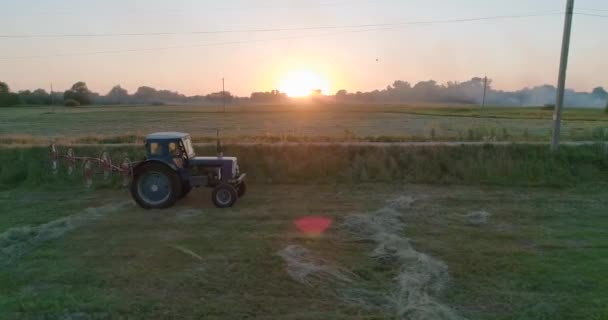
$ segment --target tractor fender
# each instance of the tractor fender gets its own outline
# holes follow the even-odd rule
[[[178,170],[177,166],[176,165],[172,163],[168,163],[163,161],[157,160],[146,160],[136,165],[133,169],[133,173],[136,174],[137,174],[140,169],[144,166],[151,163],[155,163],[167,166],[168,167],[177,172]]]

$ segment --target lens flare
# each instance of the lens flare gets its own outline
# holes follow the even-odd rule
[[[318,235],[322,234],[332,225],[333,221],[331,218],[319,216],[310,216],[308,217],[301,218],[295,221],[294,223],[298,230],[303,233],[309,235]]]

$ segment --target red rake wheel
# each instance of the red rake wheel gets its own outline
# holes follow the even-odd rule
[[[75,154],[72,148],[69,148],[68,150],[65,158],[67,166],[67,173],[69,176],[73,175],[75,169],[76,163],[76,159]]]
[[[128,157],[125,157],[122,162],[120,167],[120,171],[122,178],[122,186],[127,188],[130,184],[132,180],[133,176],[133,170],[132,163]]]
[[[53,174],[57,174],[58,170],[58,161],[59,157],[56,145],[55,144],[51,144],[49,148],[49,158],[51,170]]]
[[[100,161],[99,163],[101,168],[103,172],[104,180],[108,180],[111,177],[113,169],[112,164],[111,158],[109,152],[105,151],[100,155]]]
[[[84,183],[87,188],[91,188],[93,184],[93,178],[94,174],[93,163],[90,159],[86,159],[83,165],[83,177]]]

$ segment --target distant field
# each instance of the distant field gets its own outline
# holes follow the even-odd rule
[[[548,141],[552,126],[552,111],[539,108],[521,108],[454,106],[346,105],[300,106],[229,106],[224,114],[221,107],[171,106],[96,106],[75,108],[57,107],[20,107],[0,109],[0,141],[7,143],[47,142],[51,137],[75,142],[134,142],[149,132],[176,130],[190,132],[199,142],[215,138],[217,128],[221,128],[222,137],[244,142],[297,141],[453,141]],[[568,109],[564,116],[563,139],[577,141],[584,140],[603,141],[608,140],[608,114],[598,109]]]

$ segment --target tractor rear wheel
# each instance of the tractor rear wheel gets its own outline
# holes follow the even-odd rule
[[[238,199],[238,194],[236,189],[230,184],[223,183],[218,185],[213,189],[212,196],[212,200],[215,206],[219,208],[225,208],[232,207]]]
[[[143,209],[162,209],[172,207],[182,194],[182,184],[179,175],[172,169],[166,165],[158,163],[148,163],[137,168],[134,173],[133,180],[130,189],[133,198]]]

